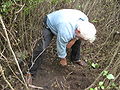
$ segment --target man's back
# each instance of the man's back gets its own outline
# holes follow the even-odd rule
[[[48,19],[49,17],[50,21],[53,21],[51,23],[55,21],[57,24],[60,23],[61,21],[61,23],[67,21],[74,21],[80,19],[78,18],[82,18],[84,20],[88,20],[87,16],[82,12],[78,10],[74,9],[62,9],[57,11],[56,11],[49,14],[48,15]],[[57,22],[58,22],[58,23],[57,23]]]
[[[57,33],[59,26],[59,25],[63,24],[61,25],[68,27],[73,31],[76,27],[77,23],[79,20],[88,21],[88,17],[82,12],[78,10],[74,9],[60,9],[62,10],[55,11],[47,15],[48,19],[47,23],[49,28],[53,31],[53,34],[55,31],[55,35]]]

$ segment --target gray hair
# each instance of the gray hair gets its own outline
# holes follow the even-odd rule
[[[80,21],[76,24],[79,25],[77,27],[78,31],[79,29],[81,33],[79,34],[81,35],[83,39],[87,40],[91,43],[94,42],[95,38],[96,40],[96,29],[94,25],[88,21]]]

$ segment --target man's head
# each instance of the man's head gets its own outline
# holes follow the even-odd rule
[[[84,40],[87,40],[91,43],[95,40],[96,36],[96,31],[95,26],[91,23],[87,21],[79,21],[77,25],[78,25],[77,28],[77,30],[75,32],[77,37]]]

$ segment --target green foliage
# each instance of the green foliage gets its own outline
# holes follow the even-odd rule
[[[98,90],[98,88],[96,87],[94,88],[90,88],[90,90]]]
[[[99,68],[99,65],[97,63],[93,63],[90,65],[94,68]]]
[[[57,4],[60,0],[51,0],[52,5],[53,4]],[[74,1],[72,0],[62,0],[66,3],[68,3]]]
[[[0,10],[1,14],[7,14],[12,10],[13,2],[10,0],[8,1],[3,1],[1,4]]]
[[[102,74],[104,77],[105,75],[107,79],[111,80],[115,79],[115,77],[107,71],[103,71]]]
[[[44,1],[45,0],[26,0],[25,5],[26,3],[26,6],[23,10],[25,13],[26,16],[28,14],[30,10],[32,10],[40,3]]]
[[[63,0],[66,2],[70,2],[74,0],[72,0]]]
[[[99,20],[94,20],[96,19],[92,20],[93,23],[97,23],[98,21]]]
[[[100,81],[99,84],[99,86],[102,86],[104,82]]]
[[[58,3],[58,0],[51,0],[51,3],[54,4]]]
[[[104,82],[102,81],[101,80],[98,84],[98,86],[94,88],[90,88],[90,90],[99,90],[97,89],[102,90],[106,89],[104,85]],[[103,70],[102,75],[106,77],[105,78],[109,79],[107,80],[112,80],[116,78],[111,74],[110,75],[109,71],[104,71]],[[116,87],[115,83],[112,83],[110,87],[108,88],[111,88]],[[95,67],[94,63],[93,66]]]
[[[90,88],[90,90],[104,90],[105,89],[104,84],[103,80],[102,82],[101,80],[99,83],[99,86],[94,88]]]
[[[104,84],[104,83],[105,82],[101,81],[100,80],[98,88],[103,89],[101,90],[105,89]]]
[[[43,0],[27,0],[26,3],[26,4],[34,6],[35,5],[39,3],[45,1]]]
[[[108,73],[108,71],[104,71],[102,72],[103,76],[106,76]]]
[[[6,15],[10,13],[8,12],[11,12],[14,8],[14,11],[16,11],[20,9],[21,8],[19,5],[19,9],[18,6],[17,8],[15,3],[16,2],[18,4],[22,5],[21,4],[22,1],[22,4],[25,4],[25,6],[23,9],[23,13],[24,11],[26,15],[28,14],[30,10],[32,10],[40,3],[46,0],[14,0],[16,1],[15,2],[13,0],[5,0],[7,1],[2,1],[0,8],[0,10],[1,14]],[[60,1],[58,0],[51,0],[51,2],[50,0],[51,4],[56,4]],[[66,3],[69,2],[73,1],[71,0],[65,0]]]
[[[111,80],[116,78],[111,74],[109,74],[105,77],[107,77],[107,79]]]
[[[83,6],[79,5],[75,7],[77,8],[78,9],[79,9]]]
[[[90,88],[89,90],[94,90],[94,88]]]
[[[116,84],[113,82],[111,86],[114,87],[116,87]]]
[[[5,0],[7,1],[2,1],[0,8],[0,10],[1,14],[6,15],[10,13],[8,12],[11,12],[14,8],[17,12],[18,8],[16,6],[15,2],[18,4],[21,2],[24,4],[25,4],[25,6],[23,10],[24,11],[27,13],[32,9],[34,9],[37,4],[44,1],[45,0],[14,0],[16,1],[14,2],[11,0]]]

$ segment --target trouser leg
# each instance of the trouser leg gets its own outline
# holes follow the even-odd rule
[[[30,66],[29,71],[31,74],[35,74],[36,73],[39,66],[41,62],[42,58],[41,56],[44,51],[50,43],[54,35],[53,34],[50,30],[45,28],[45,30],[43,32],[43,38],[37,42],[37,43],[34,50],[33,49],[33,54],[31,60],[31,64],[28,66]]]
[[[70,48],[72,49],[71,52],[71,61],[74,61],[72,62],[80,60],[80,47],[81,41],[79,40],[77,40],[73,46]]]

